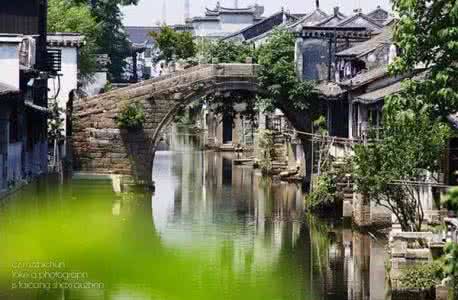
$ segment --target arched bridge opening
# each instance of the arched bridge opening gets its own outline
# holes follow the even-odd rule
[[[73,135],[72,139],[74,166],[75,171],[96,174],[123,175],[130,177],[138,184],[150,185],[152,181],[152,170],[156,146],[162,129],[172,122],[176,114],[185,106],[209,94],[240,91],[254,93],[258,92],[256,73],[257,66],[249,64],[219,64],[215,65],[200,65],[183,71],[146,81],[141,83],[93,97],[81,99],[74,103],[73,122]],[[130,103],[140,103],[144,110],[145,120],[142,127],[134,130],[128,129],[120,129],[117,125],[115,120],[121,110]]]

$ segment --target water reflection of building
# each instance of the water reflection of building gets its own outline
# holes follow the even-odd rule
[[[379,241],[367,235],[346,229],[342,231],[344,256],[344,277],[347,281],[347,287],[348,299],[362,300],[366,299],[377,300],[381,300],[385,299],[385,264],[386,258],[385,241]]]
[[[207,260],[217,263],[227,272],[242,276],[260,269],[277,270],[301,290],[294,294],[302,299],[347,300],[384,299],[384,251],[383,244],[376,242],[368,236],[323,223],[312,218],[307,223],[304,213],[304,195],[297,186],[273,182],[256,175],[251,168],[232,166],[234,154],[195,150],[193,144],[201,145],[192,136],[184,135],[171,142],[176,151],[159,153],[155,165],[156,194],[153,198],[153,217],[156,230],[167,247],[186,249],[190,252],[201,251]],[[257,279],[248,276],[252,281]]]
[[[255,251],[254,260],[265,258],[276,260],[280,251],[285,232],[285,219],[301,219],[304,210],[302,197],[299,187],[282,184],[261,183],[259,178],[250,168],[234,167],[232,163],[233,155],[228,153],[204,152],[189,149],[192,137],[188,135],[183,135],[180,140],[184,143],[177,152],[161,152],[157,154],[158,159],[155,165],[155,172],[162,175],[155,178],[157,189],[156,194],[161,196],[153,199],[154,222],[163,239],[172,243],[179,242],[193,247],[201,242],[208,243],[208,237],[220,230],[223,240],[226,233],[234,224],[241,225],[243,233],[235,244],[250,245],[251,251]],[[177,229],[181,226],[194,226],[196,231],[191,230],[193,235],[181,236]],[[288,239],[296,239],[299,232],[300,223],[297,223],[293,231]],[[269,255],[258,253],[269,251]],[[283,200],[277,202],[274,198]],[[172,145],[177,145],[175,140]]]

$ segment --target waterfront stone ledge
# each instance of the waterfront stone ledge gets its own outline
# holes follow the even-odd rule
[[[139,190],[139,189],[147,191],[154,191],[155,186],[153,180],[149,183],[144,183],[136,181],[132,176],[126,175],[113,174],[103,173],[81,172],[77,172],[73,173],[73,179],[88,180],[104,180],[108,181],[108,180],[112,182],[113,191],[116,193],[120,193],[127,192],[133,190]]]

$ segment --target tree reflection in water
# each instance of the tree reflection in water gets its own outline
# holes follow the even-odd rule
[[[172,134],[172,150],[156,154],[154,173],[157,188],[154,196],[137,190],[124,194],[114,194],[110,181],[74,180],[62,186],[57,186],[50,180],[29,187],[3,202],[0,208],[0,299],[198,299],[272,299],[343,300],[383,299],[384,246],[363,235],[304,214],[304,196],[299,186],[285,184],[260,177],[250,168],[232,166],[232,154],[201,151],[201,142],[197,136]],[[18,261],[64,261],[68,270],[87,272],[91,280],[104,283],[104,289],[28,290],[11,290],[12,264]]]

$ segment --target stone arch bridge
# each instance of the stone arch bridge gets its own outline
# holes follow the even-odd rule
[[[181,72],[174,73],[100,95],[88,98],[83,98],[74,103],[72,145],[75,171],[93,174],[122,175],[134,179],[135,183],[150,185],[152,181],[152,169],[155,150],[161,130],[171,122],[178,111],[190,103],[206,95],[217,92],[240,91],[259,92],[256,77],[256,65],[248,64],[217,64],[215,65],[200,65]],[[144,107],[145,121],[141,130],[119,129],[115,122],[115,118],[122,107],[131,102],[141,103]]]

